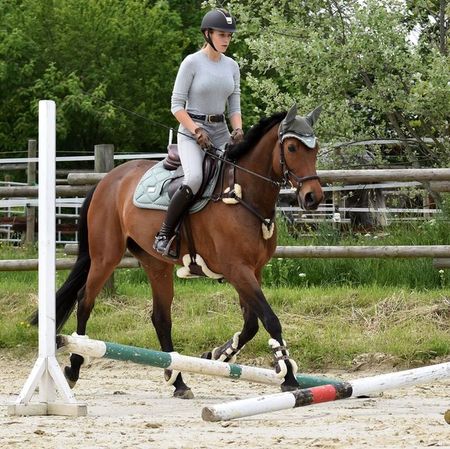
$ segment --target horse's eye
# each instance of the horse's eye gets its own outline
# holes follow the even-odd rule
[[[295,152],[296,150],[296,146],[294,144],[290,144],[289,146],[288,144],[288,151],[291,152]]]

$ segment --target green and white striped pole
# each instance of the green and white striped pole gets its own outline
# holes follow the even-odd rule
[[[235,379],[240,379],[258,383],[273,385],[280,385],[284,379],[280,379],[273,370],[237,364],[229,364],[224,362],[183,355],[173,352],[165,352],[90,339],[84,337],[57,335],[57,348],[63,348],[75,354],[97,358],[105,358],[124,361],[128,361],[160,368]],[[297,374],[296,378],[301,388],[306,388],[323,385],[330,385],[340,384],[340,381],[324,377],[304,374]]]

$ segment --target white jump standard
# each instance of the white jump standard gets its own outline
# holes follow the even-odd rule
[[[15,403],[8,406],[8,413],[12,415],[87,415],[86,405],[77,402],[60,368],[55,356],[55,257],[55,209],[56,201],[55,197],[56,171],[55,163],[56,157],[56,107],[53,101],[45,100],[39,102],[39,173],[38,178],[39,204],[38,216],[39,226],[38,240],[39,262],[38,278],[39,302],[39,356]],[[38,401],[30,401],[39,387]]]
[[[282,410],[353,397],[366,396],[402,387],[415,385],[450,378],[450,362],[440,364],[392,373],[358,379],[334,385],[327,385],[281,393],[234,401],[206,407],[202,410],[202,418],[206,421],[222,421],[251,416],[264,413]]]

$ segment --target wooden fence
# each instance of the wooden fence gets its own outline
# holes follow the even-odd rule
[[[273,257],[278,258],[433,258],[433,266],[437,268],[450,268],[450,245],[403,246],[278,246]],[[25,259],[23,260],[0,260],[0,271],[30,271],[37,270],[38,264],[38,259]],[[135,268],[139,266],[137,260],[127,251],[118,268]],[[75,262],[75,258],[62,258],[57,260],[56,266],[58,270],[62,270],[71,268]],[[64,252],[68,255],[76,255],[78,252],[78,244],[67,244]]]
[[[450,266],[450,247],[445,245],[421,246],[391,246],[369,247],[365,246],[331,247],[327,246],[285,247],[278,247],[274,257],[305,258],[315,257],[328,258],[363,258],[370,257],[383,258],[426,257],[433,258],[435,268],[442,268]],[[345,170],[319,170],[318,174],[324,184],[342,183],[351,184],[362,183],[375,189],[376,183],[386,182],[401,186],[402,182],[417,185],[421,183],[426,183],[429,189],[439,192],[450,192],[450,168],[440,168],[438,169],[395,169]],[[94,156],[90,158],[94,163],[94,173],[85,173],[75,172],[67,174],[67,181],[69,185],[56,185],[56,194],[62,198],[82,197],[114,167],[114,159],[124,159],[150,157],[160,158],[164,154],[134,155],[114,155],[114,145],[96,145],[94,149]],[[34,184],[36,179],[36,141],[29,141],[28,186],[22,186],[0,187],[0,198],[26,197],[31,198],[37,197],[37,188]],[[29,270],[37,266],[35,261],[20,261],[16,264],[12,261],[0,261],[0,270],[5,269]],[[34,239],[35,207],[30,205],[27,209],[27,221],[26,241],[30,243]],[[63,259],[58,262],[58,269],[66,269],[74,261],[69,259]],[[124,262],[125,266],[137,266],[137,262],[133,259],[133,263],[129,260]],[[9,164],[17,163],[17,160],[9,160]],[[382,207],[373,211],[384,211]],[[68,248],[69,253],[75,250]],[[435,212],[430,209],[427,213]]]
[[[364,183],[390,181],[408,181],[431,182],[432,190],[441,191],[450,191],[450,168],[437,168],[433,169],[378,169],[356,170],[319,170],[317,171],[322,183]],[[67,178],[70,185],[75,186],[90,184],[92,185],[98,183],[107,173],[70,173]]]

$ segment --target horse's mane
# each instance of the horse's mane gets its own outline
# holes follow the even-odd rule
[[[278,112],[269,117],[263,117],[257,124],[253,125],[245,135],[243,141],[235,145],[229,146],[227,154],[228,158],[233,160],[237,160],[245,154],[258,143],[265,133],[277,123],[280,123],[282,119],[287,115],[286,111]]]

